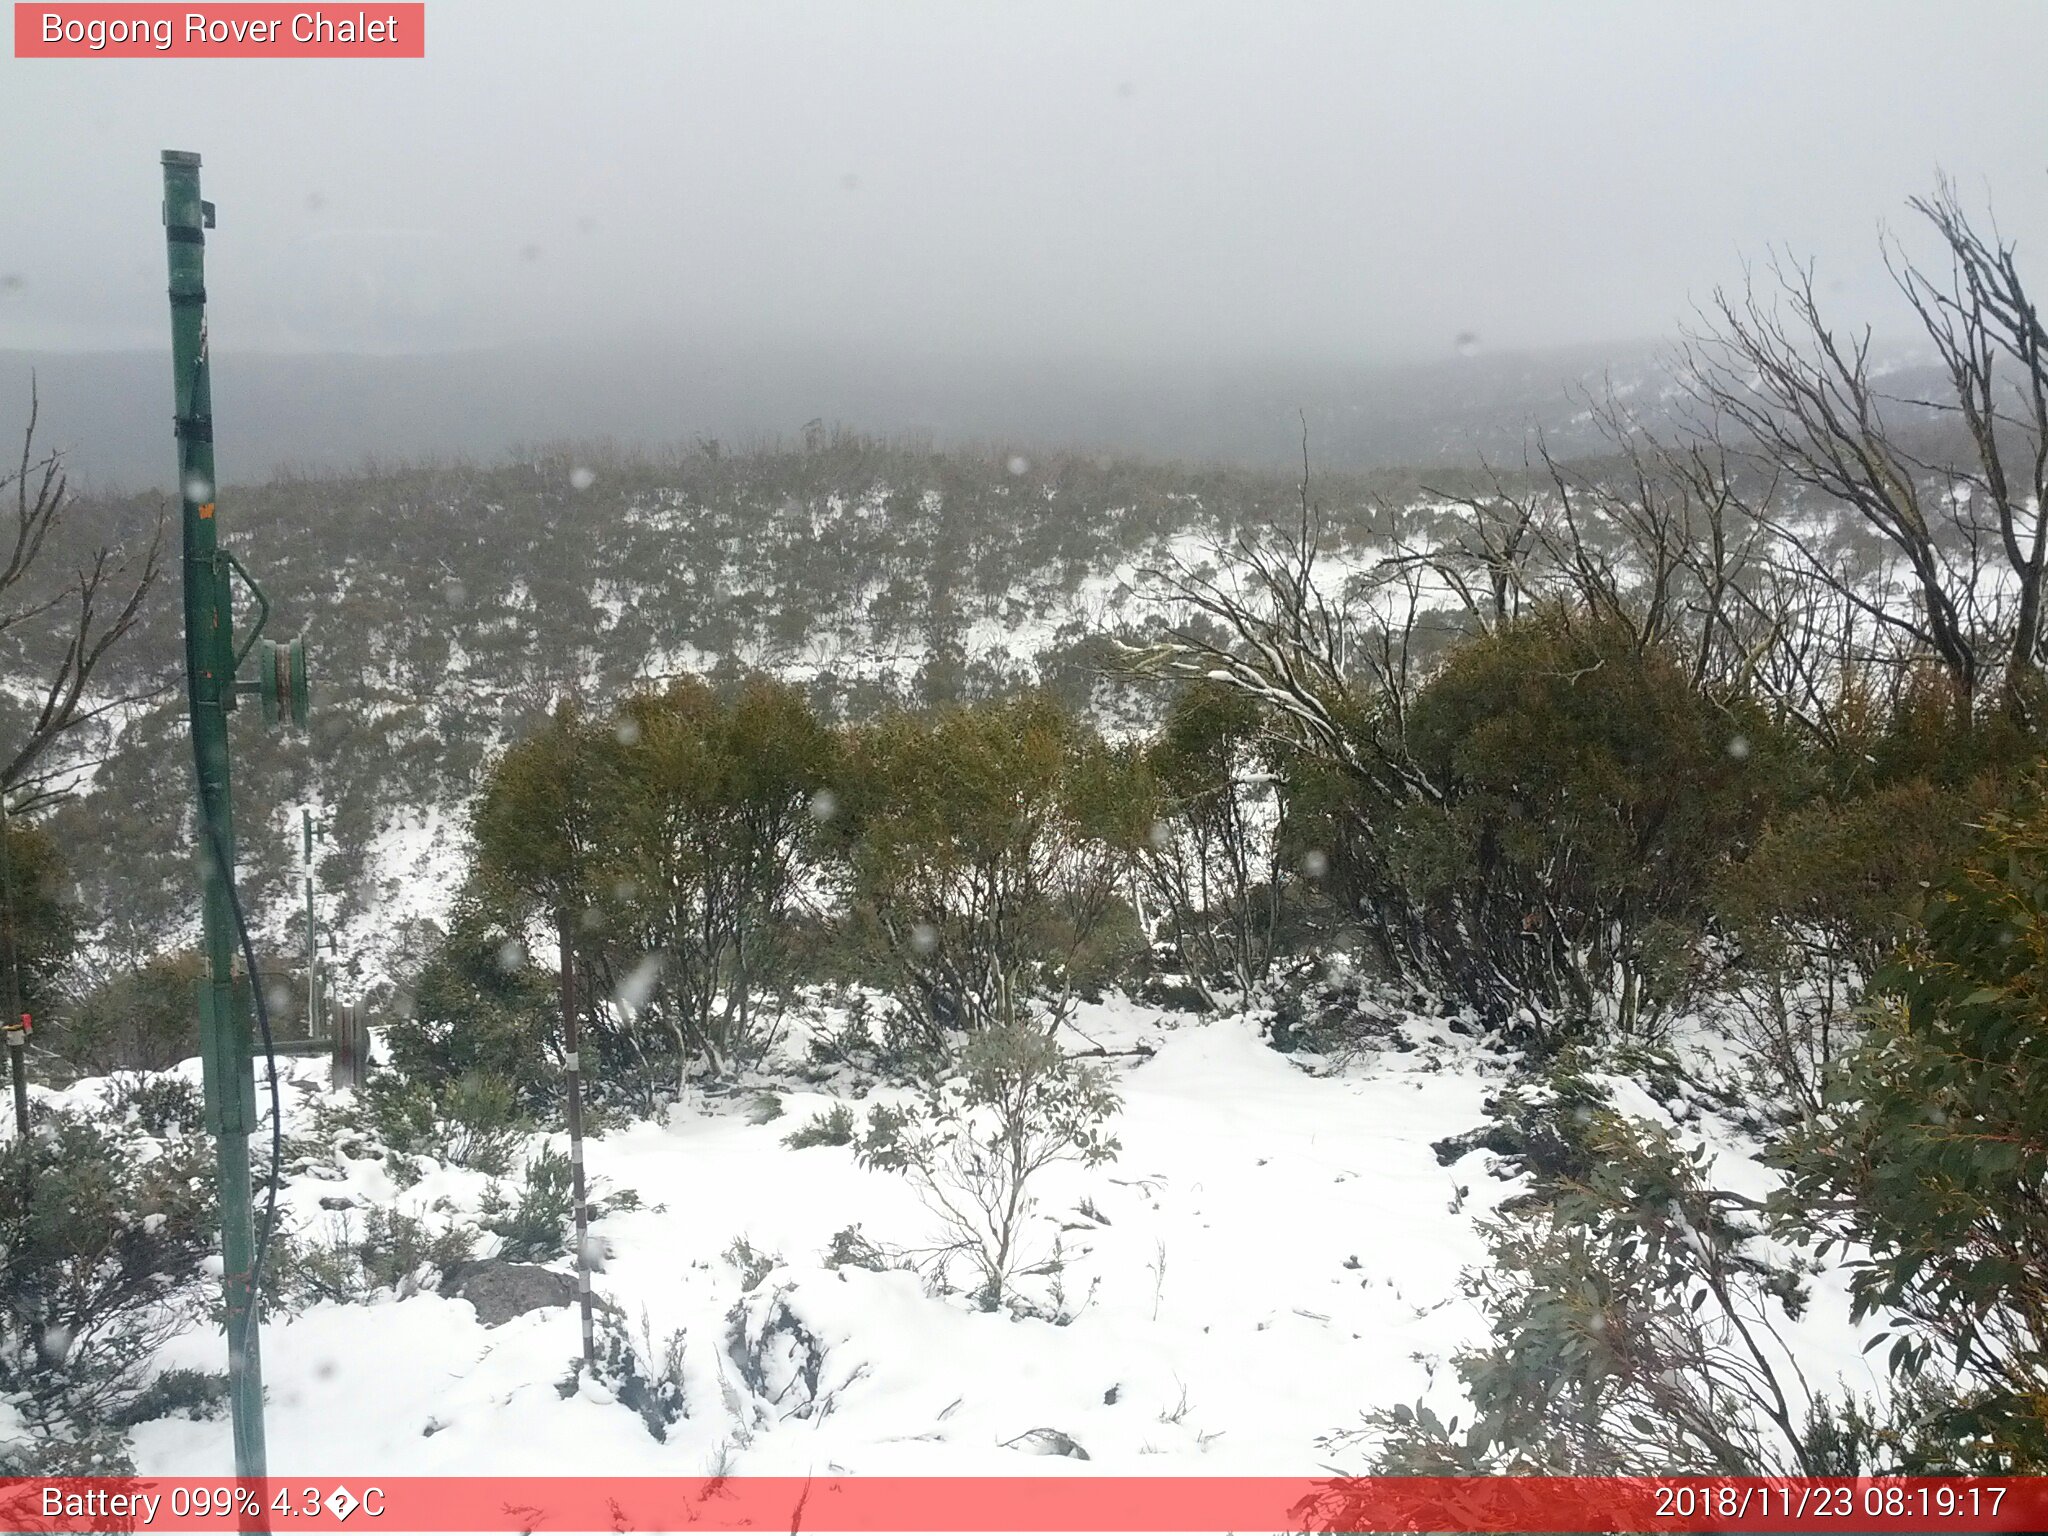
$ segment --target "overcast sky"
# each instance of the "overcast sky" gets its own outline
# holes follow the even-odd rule
[[[1073,352],[1120,358],[1244,352],[1353,360],[1450,354],[1462,332],[1498,348],[1663,336],[1748,254],[1779,240],[1815,257],[1845,314],[1872,312],[1884,291],[1875,233],[1945,166],[2041,261],[2048,261],[2048,4],[1372,4],[928,3],[430,3],[424,61],[0,61],[0,347],[96,349],[166,344],[158,150],[197,149],[221,221],[208,250],[215,343],[292,350],[437,350],[561,335],[595,341],[719,332],[961,353]]]

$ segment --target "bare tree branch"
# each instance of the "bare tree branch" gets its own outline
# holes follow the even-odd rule
[[[62,449],[35,452],[40,398],[32,383],[30,412],[18,465],[0,478],[0,495],[12,487],[17,521],[11,551],[0,573],[0,635],[68,609],[71,616],[55,629],[56,654],[34,691],[40,702],[24,737],[7,749],[0,771],[0,794],[24,785],[35,788],[30,800],[43,803],[53,796],[49,786],[64,770],[37,770],[65,735],[118,709],[162,692],[158,686],[105,695],[93,686],[107,655],[137,624],[146,598],[159,576],[166,520],[160,510],[148,545],[137,561],[106,544],[95,549],[66,581],[41,594],[29,593],[48,534],[68,515],[72,505]]]

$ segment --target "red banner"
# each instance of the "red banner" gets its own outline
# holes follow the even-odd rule
[[[1208,1478],[1057,1475],[1040,1477],[431,1478],[105,1479],[0,1479],[0,1531],[553,1532],[693,1531],[926,1532],[1331,1532],[1335,1531],[1536,1532],[2048,1531],[2048,1478],[1973,1479],[1569,1478]]]
[[[378,58],[424,58],[425,6],[420,0],[350,7],[255,3],[197,4],[23,3],[14,4],[14,50],[16,58],[335,57]]]

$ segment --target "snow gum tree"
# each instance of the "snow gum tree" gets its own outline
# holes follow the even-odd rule
[[[587,983],[583,990],[601,1071],[634,1075],[642,1097],[655,1091],[658,1074],[729,1070],[757,1050],[789,975],[787,937],[818,832],[817,795],[831,777],[837,742],[794,691],[774,681],[752,680],[726,694],[686,677],[661,693],[630,696],[607,721],[562,710],[544,731],[508,752],[491,775],[475,823],[478,886],[500,902],[516,932],[539,922],[566,924]]]
[[[661,694],[632,697],[618,711],[609,775],[614,797],[605,816],[596,905],[603,913],[609,967],[640,1004],[672,1029],[678,1054],[720,1073],[742,1063],[760,1048],[791,977],[791,920],[812,894],[803,885],[813,867],[825,802],[817,798],[833,776],[839,744],[793,688],[757,678],[723,699],[701,681],[684,678]]]
[[[1148,917],[1169,936],[1188,975],[1213,1003],[1219,990],[1244,998],[1267,977],[1276,953],[1288,889],[1279,864],[1285,842],[1287,809],[1271,767],[1274,752],[1252,700],[1212,683],[1196,683],[1176,697],[1161,728],[1134,763],[1144,798],[1142,834],[1128,850]]]
[[[553,1104],[560,1082],[545,1052],[557,1009],[549,977],[527,955],[523,942],[470,890],[457,896],[447,932],[425,962],[411,988],[409,1016],[392,1022],[384,1031],[393,1067],[405,1078],[438,1088],[484,1074],[503,1080],[522,1112],[540,1113]]]
[[[1219,551],[1220,571],[1173,563],[1147,577],[1171,618],[1150,642],[1126,647],[1136,669],[1225,689],[1255,707],[1287,811],[1285,846],[1318,898],[1306,908],[1334,943],[1369,948],[1384,970],[1469,1006],[1486,1022],[1546,1042],[1591,1024],[1646,1029],[1683,997],[1692,977],[1707,872],[1742,853],[1769,810],[1788,757],[1752,683],[1774,631],[1751,637],[1724,606],[1739,556],[1726,552],[1726,506],[1712,499],[1714,468],[1631,439],[1638,492],[1561,480],[1550,498],[1470,500],[1482,534],[1465,547],[1399,552],[1358,573],[1337,573],[1323,560],[1324,529],[1303,485],[1299,526]]]
[[[1126,761],[1046,695],[1031,695],[928,715],[896,714],[856,732],[848,748],[839,836],[857,924],[865,931],[900,1002],[916,1021],[928,1047],[942,1049],[948,1031],[1063,1019],[1114,937],[1124,849],[1133,841],[1144,814]]]
[[[1413,944],[1467,995],[1533,1005],[1540,1019],[1592,1020],[1604,1006],[1624,1033],[1644,1028],[1686,994],[1712,873],[1750,846],[1779,797],[1789,764],[1777,734],[1761,710],[1704,698],[1673,659],[1595,617],[1557,607],[1474,640],[1457,650],[1418,694],[1407,720],[1408,749],[1437,792],[1400,808],[1382,841],[1385,863],[1373,872],[1393,884]]]

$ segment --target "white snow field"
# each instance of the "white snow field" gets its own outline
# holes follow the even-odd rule
[[[1430,1143],[1483,1122],[1482,1100],[1506,1081],[1505,1060],[1419,1015],[1398,1024],[1411,1049],[1361,1055],[1340,1066],[1271,1050],[1247,1016],[1195,1021],[1114,998],[1079,1010],[1069,1042],[1156,1054],[1110,1057],[1123,1100],[1118,1158],[1095,1169],[1058,1165],[1038,1189],[1037,1255],[1060,1248],[1067,1325],[980,1312],[961,1294],[933,1294],[910,1272],[825,1267],[823,1251],[849,1225],[885,1248],[933,1241],[937,1224],[899,1175],[861,1170],[847,1147],[787,1148],[782,1138],[836,1099],[774,1073],[783,1113],[763,1123],[760,1093],[688,1103],[592,1140],[587,1158],[599,1190],[632,1187],[645,1204],[597,1223],[605,1258],[595,1284],[655,1346],[682,1329],[686,1413],[657,1441],[634,1412],[588,1381],[564,1397],[579,1333],[574,1307],[549,1307],[487,1330],[469,1302],[427,1292],[273,1318],[262,1332],[270,1467],[280,1475],[782,1474],[1219,1473],[1308,1476],[1351,1459],[1316,1443],[1369,1408],[1426,1398],[1446,1415],[1461,1407],[1449,1356],[1484,1333],[1457,1277],[1486,1256],[1475,1222],[1512,1191],[1483,1150],[1441,1167]],[[488,1179],[430,1163],[424,1181],[401,1191],[379,1163],[336,1156],[332,1166],[293,1177],[282,1201],[293,1227],[317,1232],[337,1218],[320,1199],[392,1203],[441,1224],[473,1216]],[[143,1474],[218,1476],[232,1470],[228,1423],[170,1418],[135,1429],[134,1460]],[[1808,1321],[1788,1335],[1816,1389],[1844,1376],[1861,1391],[1875,1386],[1831,1277],[1822,1277]],[[728,1349],[734,1316],[757,1335],[781,1303],[822,1351],[810,1360],[785,1330],[750,1387]],[[1771,1178],[1712,1115],[1681,1106],[1680,1132],[1713,1140],[1728,1183],[1759,1189]],[[287,1063],[286,1130],[302,1132],[325,1081],[321,1063]],[[221,1369],[220,1334],[202,1327],[172,1342],[162,1364]],[[781,1262],[754,1286],[724,1254],[739,1236]],[[1671,1125],[1669,1112],[1638,1092],[1624,1107]],[[833,1021],[814,1012],[783,1047],[800,1058],[806,1029]],[[60,1097],[93,1104],[102,1085],[86,1081]],[[1049,1277],[1024,1282],[1044,1299]]]

